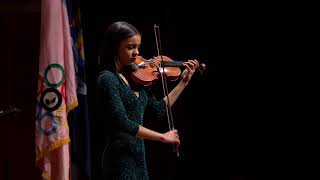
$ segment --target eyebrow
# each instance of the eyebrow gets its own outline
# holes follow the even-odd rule
[[[136,46],[140,47],[141,44],[133,43],[128,43],[128,46]]]

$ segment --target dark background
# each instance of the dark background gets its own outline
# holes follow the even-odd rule
[[[87,49],[86,52],[90,70],[97,69],[92,67],[97,65],[90,59],[96,59],[97,49],[105,27],[115,21],[120,20],[128,21],[137,27],[143,35],[140,53],[145,59],[157,54],[154,37],[153,24],[160,25],[163,54],[177,60],[197,59],[207,65],[208,69],[203,75],[196,74],[191,82],[173,107],[175,126],[179,131],[182,143],[180,149],[180,158],[175,157],[170,146],[152,142],[147,142],[147,147],[150,176],[154,179],[184,179],[193,175],[201,179],[206,176],[220,178],[228,178],[230,174],[258,174],[275,178],[274,173],[283,172],[282,165],[287,162],[281,151],[282,145],[280,133],[283,132],[281,118],[281,105],[283,101],[281,96],[280,63],[276,55],[279,51],[279,43],[281,44],[282,22],[280,14],[275,8],[270,9],[262,5],[253,7],[249,4],[209,3],[198,2],[182,3],[165,1],[158,4],[154,2],[142,3],[137,2],[116,4],[111,6],[106,3],[87,3],[83,9]],[[168,130],[165,118],[162,122],[152,123],[147,120],[145,126],[162,131]],[[173,82],[169,85],[172,89],[177,82]]]
[[[82,1],[81,5],[88,78],[89,108],[94,109],[93,98],[95,74],[97,69],[97,52],[104,29],[113,22],[119,20],[127,21],[136,26],[143,34],[142,45],[140,53],[145,59],[156,55],[153,25],[160,25],[163,54],[177,60],[197,59],[207,65],[207,71],[202,74],[195,74],[191,82],[173,107],[175,128],[179,130],[182,143],[180,149],[180,157],[176,157],[169,145],[147,141],[147,155],[151,179],[183,179],[194,176],[201,180],[208,176],[212,179],[276,179],[290,176],[290,173],[285,173],[284,167],[294,167],[297,157],[291,156],[293,150],[287,146],[293,133],[288,128],[286,119],[288,92],[285,88],[288,77],[284,69],[284,56],[283,51],[288,34],[285,27],[290,17],[283,11],[284,7],[273,4],[220,3],[186,2],[181,3],[168,1],[142,3],[133,1],[129,2],[103,2]],[[12,116],[1,118],[1,135],[3,139],[1,149],[0,179],[37,179],[38,173],[34,167],[34,112],[37,83],[40,23],[40,0],[5,0],[0,3],[1,26],[0,30],[1,44],[0,76],[1,82],[0,105],[7,107],[11,105],[23,109],[22,113]],[[166,119],[152,124],[147,117],[145,126],[162,131],[167,130]],[[168,87],[172,89],[177,82],[171,82]]]

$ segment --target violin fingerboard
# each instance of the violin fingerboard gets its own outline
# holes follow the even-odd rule
[[[184,67],[183,62],[181,61],[163,61],[162,63],[161,61],[161,66],[166,67]]]

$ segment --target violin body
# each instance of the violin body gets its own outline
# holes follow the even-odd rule
[[[140,56],[138,56],[133,64],[137,68],[133,68],[135,69],[129,73],[129,76],[135,85],[142,86],[148,86],[152,84],[156,78],[156,72],[153,67],[146,63],[146,60]]]
[[[158,56],[148,60],[144,59],[142,56],[138,56],[133,64],[130,65],[132,70],[130,73],[130,79],[137,85],[147,86],[151,85],[154,81],[160,79],[161,77],[161,73],[168,80],[173,81],[177,80],[181,73],[180,67],[184,67],[183,62],[179,61],[174,61],[170,58],[166,56]]]

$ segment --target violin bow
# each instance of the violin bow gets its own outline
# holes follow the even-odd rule
[[[159,66],[160,73],[164,97],[167,97],[166,111],[167,113],[168,126],[170,130],[174,130],[174,123],[171,109],[170,102],[168,94],[169,94],[168,89],[167,82],[167,78],[165,77],[165,73],[164,66],[161,65],[163,62],[162,51],[160,33],[160,28],[155,23],[154,28],[155,38],[156,42],[157,52],[158,56],[161,58],[161,62]],[[179,156],[179,153],[178,146],[174,146],[174,151],[175,151],[177,156]]]

